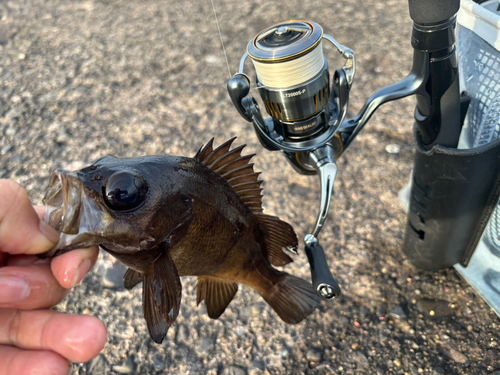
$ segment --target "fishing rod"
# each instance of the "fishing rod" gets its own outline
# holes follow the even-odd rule
[[[415,113],[418,141],[427,151],[438,145],[453,148],[457,146],[463,121],[460,121],[460,97],[458,85],[458,72],[455,42],[456,13],[460,5],[459,0],[409,0],[410,16],[414,21],[411,45],[414,49],[413,67],[407,77],[401,81],[380,90],[370,96],[358,114],[351,119],[345,119],[356,70],[355,53],[324,33],[322,27],[314,22],[294,20],[280,23],[266,28],[249,41],[246,51],[241,58],[238,72],[228,81],[227,88],[232,102],[239,113],[246,121],[251,122],[258,138],[263,147],[270,151],[281,151],[296,172],[305,175],[319,175],[321,195],[318,215],[312,231],[304,237],[305,250],[309,261],[314,289],[320,298],[327,300],[337,297],[341,291],[328,266],[324,250],[319,241],[318,237],[328,214],[335,179],[338,170],[336,161],[349,146],[379,106],[385,103],[412,95],[417,96],[417,107]],[[269,117],[264,118],[257,100],[249,95],[251,80],[244,68],[248,57],[252,62],[256,72],[255,83]],[[325,41],[346,59],[343,66],[330,68],[323,51]]]

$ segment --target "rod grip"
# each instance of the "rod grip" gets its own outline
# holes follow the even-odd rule
[[[328,266],[323,248],[318,242],[313,242],[306,245],[305,251],[309,261],[313,286],[316,293],[319,297],[325,300],[330,300],[340,295],[341,293],[340,287],[333,277]]]
[[[458,11],[460,7],[460,0],[409,0],[409,12],[411,18],[416,24],[425,25],[443,22],[454,16]]]

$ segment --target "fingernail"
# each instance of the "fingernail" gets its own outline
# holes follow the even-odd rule
[[[0,304],[4,304],[15,303],[19,302],[27,298],[30,293],[30,287],[28,283],[24,280],[16,277],[10,276],[0,276]]]
[[[78,268],[78,272],[76,274],[72,285],[73,287],[77,285],[84,277],[89,271],[91,267],[91,262],[88,258],[80,264]]]
[[[60,235],[58,231],[45,222],[41,220],[40,220],[39,224],[39,228],[42,234],[43,234],[52,242],[56,244],[58,243]]]

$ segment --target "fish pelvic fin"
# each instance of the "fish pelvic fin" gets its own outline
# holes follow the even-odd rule
[[[262,189],[260,186],[263,182],[257,179],[260,173],[254,173],[253,164],[248,162],[255,154],[241,156],[242,151],[246,145],[239,146],[230,150],[232,144],[236,137],[227,141],[215,149],[213,147],[213,138],[203,147],[196,154],[195,159],[225,179],[227,183],[231,186],[236,193],[253,213],[260,213],[263,211],[262,206]]]
[[[261,294],[264,299],[280,317],[285,323],[292,324],[296,324],[300,322],[313,312],[320,302],[319,298],[315,293],[311,284],[302,279],[288,274],[284,274],[279,282],[278,282],[269,290]]]
[[[129,267],[124,276],[124,287],[129,290],[133,288],[138,284],[143,281],[143,276],[141,273],[134,270],[130,268]]]
[[[297,236],[291,225],[281,220],[277,217],[263,214],[256,214],[261,229],[264,234],[266,249],[262,251],[267,251],[266,256],[272,265],[277,266],[283,266],[293,261],[287,254],[283,252],[283,249],[296,253],[298,244]]]
[[[197,284],[197,305],[199,305],[201,301],[205,301],[208,315],[211,319],[216,319],[220,317],[234,297],[238,289],[237,283],[223,280],[218,278],[207,276],[199,276]]]
[[[169,328],[175,321],[178,315],[180,307],[182,286],[180,280],[176,267],[166,249],[154,262],[153,267],[153,274],[144,274],[143,299],[143,312],[151,338],[157,343],[162,342]]]

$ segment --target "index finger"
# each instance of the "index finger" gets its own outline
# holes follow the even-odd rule
[[[49,250],[55,246],[59,238],[59,233],[47,224],[40,220],[37,213],[33,207],[25,190],[18,184],[11,180],[0,180],[0,252],[15,254],[37,254],[45,252]]]

